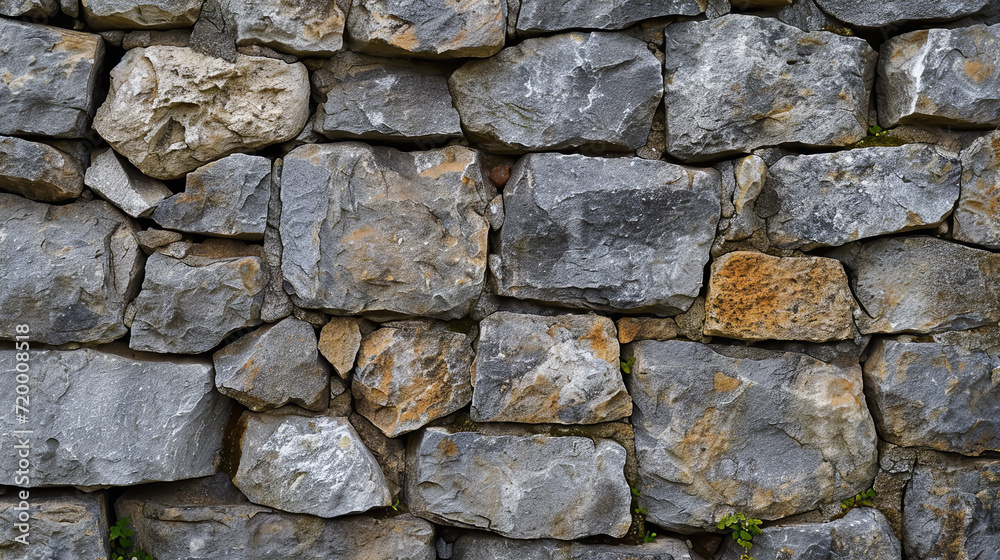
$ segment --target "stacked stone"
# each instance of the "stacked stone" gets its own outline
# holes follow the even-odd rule
[[[21,424],[8,421],[3,435],[31,440],[30,470],[0,497],[0,516],[13,528],[27,498],[32,508],[31,544],[3,535],[0,557],[109,559],[108,526],[128,516],[138,545],[159,560],[268,558],[738,560],[745,550],[716,525],[737,511],[765,523],[751,553],[758,558],[920,560],[992,557],[1000,547],[1000,133],[1000,7],[987,0],[853,2],[837,0],[423,0],[182,0],[0,0],[0,324],[0,367],[13,374],[0,377],[7,394],[31,393]],[[841,509],[841,503],[873,487],[875,508]],[[24,468],[11,452],[0,461],[10,474]]]

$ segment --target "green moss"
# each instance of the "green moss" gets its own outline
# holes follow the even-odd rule
[[[839,27],[829,24],[821,28],[825,31],[831,32],[839,35],[852,37],[856,35],[855,34],[852,29],[845,27]]]

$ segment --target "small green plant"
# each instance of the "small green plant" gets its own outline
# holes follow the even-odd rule
[[[640,506],[639,506],[634,509],[635,514],[645,517],[648,515],[648,511],[644,508]]]
[[[641,493],[638,487],[633,485],[630,485],[631,494],[635,497],[637,497],[637,498],[641,496]]]
[[[748,553],[753,546],[753,537],[763,534],[760,528],[762,521],[758,519],[748,518],[742,513],[738,512],[723,518],[717,525],[718,529],[731,531],[732,537],[745,551],[741,556],[741,560],[755,560]]]
[[[858,507],[873,507],[874,499],[877,495],[877,493],[872,487],[850,498],[842,501],[841,504],[842,509],[845,513],[851,509]]]
[[[643,542],[646,543],[651,543],[655,542],[657,535],[656,533],[651,532],[647,530],[644,534],[643,537]]]
[[[869,135],[874,136],[883,136],[889,133],[877,125],[873,125],[868,128]]]
[[[136,547],[132,539],[134,535],[134,531],[131,527],[131,522],[129,518],[125,517],[118,520],[116,524],[111,527],[109,532],[110,542],[113,552],[111,560],[155,560],[153,556]]]
[[[398,511],[400,504],[400,502],[398,498],[396,498],[390,507],[395,511]]]
[[[626,361],[621,361],[620,366],[622,371],[627,374],[631,374],[631,370],[633,365],[635,361],[635,357],[633,356]]]

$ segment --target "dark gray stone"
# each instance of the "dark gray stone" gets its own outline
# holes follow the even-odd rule
[[[802,144],[812,146],[844,146],[864,138],[867,132],[869,103],[877,55],[863,39],[824,32],[806,32],[777,20],[746,15],[730,15],[715,20],[683,22],[669,25],[665,30],[665,98],[667,129],[667,149],[671,155],[687,161],[703,161],[737,153],[745,153],[759,147],[784,144]],[[736,36],[740,46],[733,47]]]
[[[623,34],[607,33],[570,33],[546,38],[529,39],[487,60],[466,63],[452,74],[449,83],[466,135],[489,151],[501,153],[517,153],[578,147],[595,151],[625,151],[637,149],[646,143],[656,108],[662,96],[660,64],[642,41]]]
[[[378,58],[347,52],[336,55],[312,74],[313,91],[321,103],[315,119],[315,130],[331,139],[352,138],[383,140],[431,140],[440,141],[461,137],[463,133],[458,113],[453,105],[446,74],[434,67],[397,59]]]
[[[960,344],[910,341],[905,337],[898,340],[890,339],[876,341],[864,366],[866,393],[882,438],[894,444],[909,447],[922,447],[977,456],[985,451],[1000,451],[1000,357],[994,347],[992,355],[972,340],[961,340]]]
[[[706,265],[720,215],[721,186],[718,173],[709,169],[694,169],[663,162],[632,158],[594,158],[577,155],[530,154],[517,163],[504,193],[505,218],[498,247],[490,262],[499,295],[598,310],[676,314],[687,310],[701,289]]]
[[[59,3],[55,0],[0,0],[0,15],[11,17],[27,17],[46,18],[55,15],[59,10]]]
[[[82,137],[87,133],[95,107],[94,89],[104,54],[104,43],[99,35],[84,33],[0,18],[0,77],[0,104],[4,109],[0,113],[0,135],[39,135],[61,137]]]
[[[488,530],[514,539],[555,538],[566,540],[601,534],[619,537],[625,536],[631,522],[629,488],[623,474],[626,457],[625,449],[612,441],[573,436],[562,437],[501,435],[491,436],[470,432],[450,433],[442,428],[428,428],[411,441],[407,470],[407,503],[414,514],[440,524]]]
[[[464,534],[455,541],[451,560],[692,560],[696,558],[681,540],[658,537],[655,542],[638,545],[615,545],[587,544],[546,539],[534,540],[519,540],[484,534]]]
[[[847,247],[838,257],[848,268],[853,292],[863,311],[855,316],[861,333],[923,333],[967,329],[998,322],[1000,316],[1000,255],[931,237],[915,236],[881,239]]]
[[[777,212],[767,211],[768,236],[778,247],[809,249],[821,246],[836,246],[860,239],[924,228],[937,227],[951,212],[959,196],[962,165],[957,158],[926,144],[910,144],[899,147],[871,147],[832,153],[784,157],[768,169],[766,187],[778,201]]]
[[[822,9],[836,18],[853,26],[866,27],[888,27],[911,21],[956,19],[977,12],[987,4],[988,0],[882,0],[874,2],[859,2],[855,0],[815,0]]]
[[[993,131],[976,140],[961,153],[962,171],[961,195],[954,213],[953,237],[957,240],[971,243],[995,250],[1000,248],[1000,191],[997,187],[1000,183],[1000,132]]]
[[[131,220],[104,201],[79,202],[58,206],[33,202],[16,195],[0,194],[0,268],[0,280],[0,337],[11,340],[15,335],[15,325],[24,324],[30,327],[29,340],[58,345],[71,342],[88,343],[106,343],[121,337],[128,332],[123,321],[125,308],[137,291],[142,268],[141,254],[135,236],[137,227]]]
[[[705,2],[696,0],[665,0],[654,2],[646,0],[609,0],[597,2],[585,0],[564,0],[560,1],[542,0],[521,0],[519,15],[517,19],[517,33],[523,36],[539,35],[559,31],[575,29],[600,29],[613,30],[622,29],[642,20],[672,15],[694,16],[705,12]]]
[[[129,491],[116,502],[115,507],[118,517],[130,517],[136,532],[135,543],[159,560],[315,560],[324,559],[351,560],[435,560],[433,543],[434,529],[430,523],[406,514],[388,518],[357,516],[323,519],[311,515],[293,514],[253,504],[234,487],[227,475],[221,473],[212,477],[177,483],[151,485]]]
[[[302,56],[330,56],[341,50],[347,15],[345,8],[349,8],[349,0],[229,0],[225,4],[226,16],[231,19],[235,27],[237,46],[262,45],[284,52]]]
[[[48,145],[19,138],[0,136],[0,188],[40,202],[58,202],[77,198],[83,190],[84,167],[79,160],[64,152]]]
[[[639,470],[639,504],[648,511],[648,521],[665,528],[683,531],[713,530],[720,518],[737,510],[755,518],[771,520],[809,511],[821,504],[836,502],[869,488],[877,471],[876,432],[862,393],[861,367],[827,364],[803,354],[774,352],[757,349],[709,345],[683,341],[643,341],[627,345],[622,359],[636,358],[625,381],[634,402],[633,422]]]
[[[267,220],[269,199],[271,195],[271,162],[268,158],[243,154],[235,154],[201,167],[187,175],[185,191],[160,202],[151,216],[162,227],[180,231],[247,240],[263,240]]]
[[[963,458],[924,450],[918,456],[917,465],[904,497],[903,518],[903,544],[908,560],[923,560],[984,559],[993,557],[1000,548],[1000,460]]]
[[[135,349],[155,352],[192,354],[211,350],[235,330],[260,324],[260,309],[268,276],[261,259],[254,256],[219,258],[193,257],[175,258],[155,252],[147,261],[146,272],[141,291],[135,301],[136,313],[132,326],[130,346]]]
[[[84,181],[93,191],[113,204],[127,214],[136,218],[149,216],[160,202],[173,194],[163,182],[146,176],[110,148],[93,156],[90,167],[86,171]]]
[[[214,475],[225,428],[231,409],[231,401],[214,390],[212,365],[203,360],[175,356],[169,357],[132,352],[122,344],[66,351],[32,348],[30,352],[28,424],[9,423],[2,436],[12,443],[17,435],[10,430],[33,430],[31,434],[19,436],[31,444],[29,480],[22,486],[122,486]],[[0,351],[0,366],[13,373],[17,361],[15,350]],[[13,451],[0,458],[0,464],[12,477],[17,469],[17,456]],[[15,376],[7,375],[0,382],[0,388],[15,395]]]
[[[563,315],[548,317],[499,312],[491,315],[481,322],[474,369],[475,373],[470,418],[476,422],[504,422],[578,424],[590,424],[616,420],[631,415],[632,404],[621,377],[618,342],[614,323],[608,318],[595,315]]]
[[[111,553],[107,539],[108,525],[106,497],[103,492],[87,493],[62,490],[42,491],[26,491],[22,489],[14,489],[7,495],[0,497],[0,520],[6,528],[0,539],[0,547],[4,558],[70,559],[79,560],[107,560]]]
[[[780,21],[797,27],[805,31],[809,31],[830,30],[838,27],[838,22],[829,16],[819,8],[815,0],[795,0],[793,4],[783,8],[778,12],[777,17]]]
[[[483,214],[494,195],[485,185],[478,152],[459,146],[430,151],[405,153],[388,147],[372,147],[358,142],[299,146],[285,157],[282,174],[280,234],[283,246],[282,265],[286,289],[298,306],[340,314],[422,315],[448,319],[464,317],[483,291],[489,224]]]
[[[884,129],[903,124],[932,124],[978,128],[1000,126],[1000,100],[995,93],[1000,86],[1000,26],[976,25],[957,29],[933,29],[910,32],[893,38],[881,45],[878,74],[878,120]]]

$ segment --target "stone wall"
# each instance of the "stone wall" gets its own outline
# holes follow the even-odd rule
[[[1000,136],[1000,6],[996,0],[465,0],[0,0],[0,386],[4,401],[0,559],[108,560],[108,527],[127,516],[140,546],[159,560],[491,560],[738,560],[743,551],[716,523],[735,512],[764,520],[751,554],[759,560],[991,560],[1000,556]],[[874,506],[844,510],[840,503],[874,487]]]

